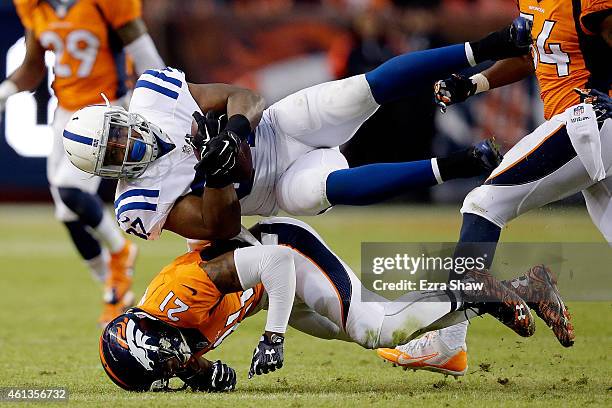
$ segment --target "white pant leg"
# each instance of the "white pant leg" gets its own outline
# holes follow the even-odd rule
[[[583,192],[587,208],[593,222],[598,228],[608,243],[612,246],[612,178],[609,177],[597,183],[585,190]]]
[[[52,150],[47,159],[47,176],[50,186],[51,192],[55,206],[55,215],[57,219],[67,222],[76,220],[78,217],[64,204],[59,195],[58,191],[58,187],[76,188],[89,193],[94,194],[97,192],[101,179],[84,172],[73,165],[69,160],[65,152],[63,144],[63,131],[66,124],[73,112],[57,107],[52,125],[54,136]]]
[[[322,147],[337,147],[347,142],[356,132],[359,128],[379,107],[373,97],[368,83],[364,75],[358,75],[348,78],[319,84],[299,91],[290,95],[274,104],[269,108],[276,130],[282,136],[294,139],[308,146],[317,148]]]
[[[594,184],[578,156],[568,159],[563,165],[561,160],[558,166],[540,177],[533,176],[562,156],[570,157],[566,140],[569,140],[560,117],[555,116],[524,138],[507,153],[499,167],[495,169],[485,184],[471,191],[465,198],[461,212],[476,214],[501,227],[509,221],[530,210],[564,198],[588,188]],[[608,176],[612,175],[612,126],[606,126],[600,131],[604,164]],[[564,151],[549,148],[553,142],[563,141]]]
[[[314,229],[303,222],[289,218],[277,217],[261,221],[262,230],[267,236],[265,240],[292,247],[296,274],[296,299],[305,305],[295,311],[299,330],[315,335],[319,333],[325,338],[348,339],[367,348],[400,344],[417,335],[430,325],[446,315],[450,310],[450,304],[442,293],[411,293],[394,302],[378,301],[381,297],[369,292],[366,299],[375,301],[362,301],[362,295],[367,292],[356,275],[327,245]],[[335,332],[334,326],[339,327],[339,332]]]
[[[277,200],[281,209],[293,215],[316,215],[331,206],[326,195],[326,181],[329,174],[336,170],[348,168],[348,161],[337,148],[331,149],[324,148],[311,151],[296,160],[281,176],[275,188]]]

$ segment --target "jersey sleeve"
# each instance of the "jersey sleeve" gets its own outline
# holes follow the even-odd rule
[[[36,6],[37,0],[13,0],[16,8],[17,13],[23,26],[28,30],[33,30],[32,12]]]
[[[142,4],[141,0],[103,0],[98,3],[105,17],[112,27],[116,29],[142,16]]]
[[[114,206],[116,218],[121,229],[128,234],[133,235],[146,240],[153,240],[158,238],[161,233],[162,226],[167,216],[164,206],[159,203],[160,190],[157,188],[146,188],[138,186],[123,186],[119,183]]]
[[[582,0],[582,9],[580,17],[580,21],[581,27],[586,34],[595,35],[597,30],[597,27],[605,17],[611,13],[612,9],[612,0]],[[599,17],[594,18],[596,13]]]

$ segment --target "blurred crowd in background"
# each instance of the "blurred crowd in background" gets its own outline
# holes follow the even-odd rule
[[[475,39],[510,22],[517,14],[515,0],[173,0],[143,0],[144,20],[166,64],[183,69],[191,82],[230,82],[258,90],[270,104],[292,92],[313,84],[366,72],[395,55]],[[343,149],[351,166],[380,161],[403,161],[427,158],[466,146],[480,139],[494,136],[504,151],[537,125],[537,118],[543,117],[535,82],[526,81],[470,99],[470,103],[451,108],[442,116],[433,102],[431,89],[424,89],[420,97],[403,100],[381,108]],[[459,201],[477,181],[463,181],[429,191],[416,192],[402,199],[416,201]]]

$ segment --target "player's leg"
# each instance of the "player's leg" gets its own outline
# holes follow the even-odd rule
[[[62,220],[71,222],[67,226],[78,248],[87,245],[101,247],[99,255],[92,258],[86,258],[89,265],[96,268],[96,274],[105,277],[105,306],[100,319],[102,324],[116,315],[126,306],[133,304],[133,295],[131,291],[132,270],[138,248],[125,238],[119,229],[114,218],[105,210],[102,202],[96,194],[100,182],[99,178],[90,176],[74,167],[67,158],[63,148],[62,137],[63,128],[71,113],[58,107],[53,125],[55,136],[53,152],[48,163],[48,176],[56,207],[56,215]]]
[[[466,198],[462,207],[463,221],[459,242],[456,252],[457,256],[480,256],[487,253],[489,267],[492,262],[501,229],[506,223],[529,210],[563,198],[587,188],[593,184],[580,159],[576,154],[563,123],[553,118],[525,137],[507,153],[501,165],[493,173],[486,183],[472,191]],[[570,345],[573,341],[573,329],[569,320],[563,317],[567,311],[561,301],[554,316],[547,316],[538,303],[532,303],[527,299],[538,315],[547,319],[560,342],[565,345]],[[546,277],[546,284],[541,286],[539,296],[544,299],[555,299],[558,292],[549,272],[535,274],[536,271],[531,270],[523,277],[525,282],[536,281],[536,275]],[[446,341],[456,344],[464,344],[467,332],[467,326],[458,326],[440,330]],[[612,147],[612,135],[601,133],[602,153]],[[520,292],[529,289],[528,284],[512,287],[521,297],[526,296]],[[604,163],[609,172],[612,166],[612,157],[604,157]],[[586,191],[585,197],[599,188],[595,187]]]
[[[490,59],[502,59],[517,53],[519,47],[525,54],[529,44],[517,47],[518,42],[511,38],[509,27],[479,41],[404,54],[391,59],[368,73],[313,86],[299,91],[272,105],[269,109],[273,121],[280,134],[315,148],[339,146],[349,140],[363,123],[383,104],[418,93],[427,88],[431,88],[436,80],[468,67]],[[514,27],[514,32],[528,37],[528,28],[519,25]]]
[[[612,244],[612,178],[607,178],[584,190],[583,193],[587,208],[593,222],[598,228],[608,243]]]
[[[294,251],[294,261],[296,268],[296,297],[316,314],[325,317],[325,322],[318,318],[313,321],[314,328],[300,329],[313,334],[323,328],[324,338],[348,338],[366,348],[371,348],[401,344],[438,321],[455,307],[445,293],[410,293],[394,302],[381,301],[381,297],[367,291],[351,269],[330,249],[319,235],[309,226],[303,222],[287,218],[272,218],[260,222],[254,233],[266,244],[276,243],[292,247]],[[334,326],[339,328],[339,332],[334,332]],[[367,301],[361,301],[365,294]]]
[[[346,160],[337,148],[331,149],[316,149],[301,156],[283,173],[276,187],[277,199],[281,208],[293,215],[315,215],[334,205],[367,205],[387,200],[410,190],[433,186],[451,179],[463,177],[473,177],[489,171],[497,165],[500,159],[498,153],[488,140],[463,151],[457,152],[445,157],[402,163],[381,163],[349,168]]]

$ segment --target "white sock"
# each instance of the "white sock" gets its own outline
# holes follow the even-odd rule
[[[108,265],[110,257],[109,253],[107,249],[103,248],[101,253],[96,257],[85,261],[89,268],[92,276],[94,280],[101,283],[105,282],[106,278],[108,274]]]
[[[439,330],[439,334],[442,341],[451,349],[455,349],[460,347],[464,345],[465,343],[469,321],[465,321]]]
[[[126,240],[118,226],[115,219],[109,215],[107,211],[104,211],[103,217],[98,226],[94,229],[97,234],[104,242],[109,249],[111,253],[116,253],[122,250],[125,245]]]

